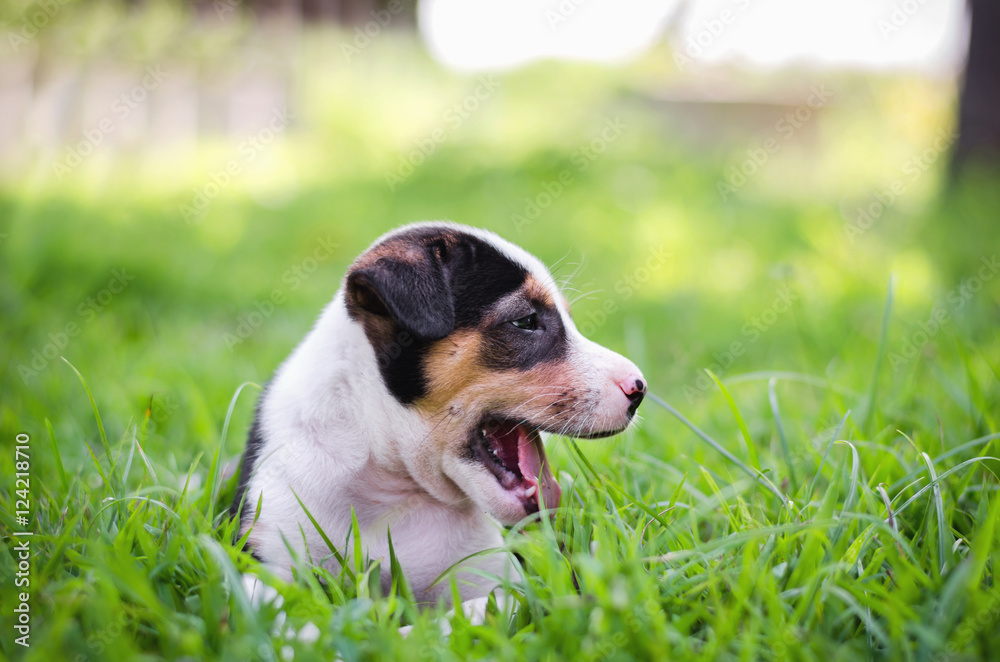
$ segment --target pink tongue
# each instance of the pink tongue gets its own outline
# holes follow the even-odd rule
[[[518,427],[518,465],[524,480],[531,484],[537,484],[541,493],[540,505],[544,501],[544,507],[550,509],[558,507],[561,496],[561,489],[550,470],[548,461],[544,454],[540,437],[536,435],[533,437],[526,435],[523,428]]]

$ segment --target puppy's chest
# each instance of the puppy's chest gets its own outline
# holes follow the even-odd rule
[[[351,504],[357,517],[364,549],[371,559],[381,559],[385,568],[389,567],[390,552],[389,539],[390,534],[393,550],[410,579],[417,585],[433,580],[458,561],[484,549],[500,547],[503,543],[502,528],[486,514],[474,508],[460,509],[446,506],[423,495],[410,494],[387,503],[381,500],[357,499]],[[350,534],[350,522],[338,517],[344,540]]]
[[[500,527],[490,517],[468,503],[449,505],[436,500],[420,488],[408,477],[368,467],[337,490],[327,493],[326,508],[320,520],[326,520],[332,529],[345,536],[349,535],[352,525],[352,511],[357,520],[365,547],[374,558],[388,553],[388,537],[390,533],[396,553],[421,558],[431,555],[438,557],[479,550],[466,550],[470,539],[481,540],[488,538],[499,545]]]

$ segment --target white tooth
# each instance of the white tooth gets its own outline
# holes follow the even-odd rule
[[[535,494],[537,490],[536,486],[533,485],[527,489],[524,493],[526,497],[531,497]]]

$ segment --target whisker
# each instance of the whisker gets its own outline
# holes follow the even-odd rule
[[[514,414],[533,401],[545,397],[550,397],[560,395],[560,393],[564,393],[570,387],[555,387],[560,390],[549,393],[545,393],[537,395],[522,403],[510,411],[509,414]]]
[[[554,263],[548,267],[550,273],[554,276],[562,265],[561,263],[575,250],[571,247],[567,251],[561,258]],[[573,263],[567,263],[568,265]]]
[[[582,299],[586,297],[591,299],[591,295],[606,292],[606,290],[602,289],[598,289],[596,290],[592,290],[582,294],[580,294],[570,301],[571,305]]]

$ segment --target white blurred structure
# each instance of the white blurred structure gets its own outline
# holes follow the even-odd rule
[[[657,42],[681,0],[463,0],[422,0],[418,4],[418,22],[430,52],[443,63],[458,69],[504,69],[546,58],[560,58],[616,61],[636,56]]]
[[[619,61],[641,54],[669,31],[677,62],[682,67],[738,63],[770,69],[792,65],[873,70],[910,70],[935,75],[955,72],[964,61],[968,32],[963,0],[422,0],[418,6],[420,29],[432,54],[444,64],[460,70],[504,69],[547,58]]]

